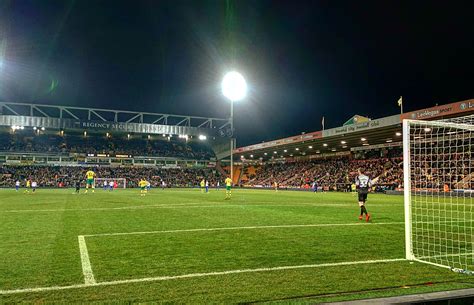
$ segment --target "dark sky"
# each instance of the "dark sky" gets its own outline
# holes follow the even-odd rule
[[[232,68],[242,71],[250,86],[249,96],[235,107],[238,146],[249,144],[321,129],[321,116],[326,116],[326,127],[337,127],[355,113],[376,118],[398,113],[396,102],[401,94],[404,98],[404,106],[407,111],[474,97],[474,1],[294,1],[224,1],[173,0],[169,1],[68,0],[0,1],[0,34],[7,46],[0,74],[0,99],[15,102],[29,102],[148,111],[192,115],[226,117],[229,113],[229,104],[221,95],[220,82],[224,72]]]

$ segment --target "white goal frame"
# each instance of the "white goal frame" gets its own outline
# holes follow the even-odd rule
[[[403,120],[403,155],[404,187],[405,239],[405,255],[407,260],[416,261],[450,269],[456,272],[474,275],[474,209],[473,205],[474,169],[470,148],[474,148],[474,115],[468,117],[436,121]],[[461,156],[462,163],[469,165],[460,167],[456,161],[452,167],[451,155]],[[456,180],[460,172],[469,173],[460,180]],[[448,151],[441,160],[439,151]],[[428,172],[424,173],[423,168],[432,164]],[[451,186],[444,190],[444,185]],[[454,182],[451,175],[455,175]]]
[[[111,181],[118,181],[122,182],[122,186],[121,187],[119,182],[118,190],[120,188],[121,188],[125,189],[127,185],[127,181],[126,178],[105,178],[99,177],[101,178],[95,178],[95,188],[103,188],[104,182],[105,181],[107,181],[109,183]]]

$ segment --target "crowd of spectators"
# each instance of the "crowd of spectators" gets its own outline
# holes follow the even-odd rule
[[[126,136],[109,137],[96,135],[92,136],[71,135],[63,136],[52,134],[44,134],[36,135],[32,132],[18,132],[14,134],[8,133],[0,133],[0,151],[19,152],[32,152],[66,154],[72,153],[95,154],[110,154],[108,155],[120,154],[138,156],[169,157],[199,160],[209,160],[215,156],[211,148],[203,143],[194,141],[186,141],[182,139],[170,138],[172,139],[164,138],[160,135],[151,138],[139,136],[128,137]]]
[[[323,159],[298,162],[284,163],[280,162],[264,164],[256,169],[256,174],[250,178],[246,184],[256,186],[263,186],[270,187],[277,183],[280,187],[297,188],[305,187],[309,189],[315,181],[318,186],[328,190],[348,190],[355,180],[359,169],[372,179],[377,179],[377,186],[386,189],[395,189],[401,187],[403,175],[403,166],[401,157],[389,158],[371,158],[363,160],[346,157]]]
[[[23,185],[26,180],[36,181],[40,187],[72,187],[78,180],[84,185],[86,171],[91,170],[95,172],[98,178],[105,178],[111,180],[118,178],[126,178],[127,187],[137,187],[139,179],[145,179],[150,182],[153,187],[161,186],[163,181],[167,187],[183,187],[196,186],[203,179],[207,180],[211,186],[215,186],[219,181],[222,186],[224,178],[215,168],[174,168],[140,167],[136,166],[132,167],[105,167],[41,166],[23,166],[5,165],[0,167],[0,187],[13,187],[18,180]]]

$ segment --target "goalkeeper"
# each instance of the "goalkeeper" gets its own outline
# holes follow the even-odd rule
[[[372,185],[372,181],[370,179],[367,175],[362,174],[362,172],[359,168],[358,172],[358,176],[356,178],[355,184],[357,188],[358,198],[360,209],[360,213],[359,220],[362,220],[365,213],[365,219],[367,223],[370,219],[370,215],[367,211],[365,204],[368,195],[369,189]]]

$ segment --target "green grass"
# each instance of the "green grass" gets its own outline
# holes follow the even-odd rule
[[[97,283],[108,282],[107,285],[35,292],[0,293],[0,302],[92,302],[114,301],[184,303],[241,303],[258,302],[281,303],[310,303],[474,287],[474,278],[429,265],[402,261],[380,263],[314,267],[241,273],[207,275],[196,277],[116,283],[122,281],[169,276],[226,271],[404,258],[403,197],[370,194],[367,206],[373,217],[371,225],[357,220],[358,208],[356,197],[352,194],[340,193],[313,194],[308,192],[235,190],[232,200],[224,200],[224,191],[211,190],[210,194],[202,194],[196,190],[154,190],[145,197],[140,197],[138,190],[121,190],[110,193],[98,189],[95,194],[72,194],[72,190],[40,190],[35,194],[16,193],[12,190],[0,190],[0,291],[29,288],[77,285],[84,283],[78,240],[79,235],[84,235],[92,268]],[[168,231],[145,234],[106,235],[110,233],[145,232]],[[203,228],[228,228],[220,230],[192,230]]]

